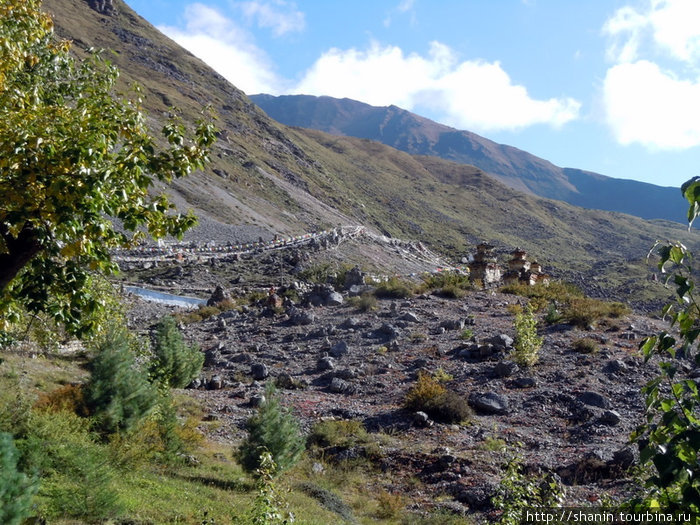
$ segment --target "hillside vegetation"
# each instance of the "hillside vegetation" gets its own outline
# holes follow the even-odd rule
[[[219,139],[208,170],[174,183],[175,200],[184,208],[191,207],[204,219],[242,226],[256,226],[270,236],[275,233],[297,233],[344,224],[362,224],[391,235],[420,240],[447,255],[460,259],[483,239],[494,243],[504,252],[520,246],[538,258],[546,270],[586,286],[590,292],[628,299],[634,292],[641,301],[652,298],[645,280],[648,274],[643,259],[649,246],[657,239],[679,238],[692,245],[693,241],[680,225],[661,221],[646,221],[617,213],[587,210],[513,191],[478,169],[431,157],[415,157],[372,141],[334,136],[320,132],[288,128],[271,120],[242,93],[210,68],[156,30],[119,0],[114,1],[115,10],[104,14],[86,7],[85,0],[47,0],[44,5],[55,16],[58,33],[75,41],[75,48],[93,46],[115,51],[110,56],[121,69],[124,86],[135,81],[144,87],[154,128],[160,124],[161,117],[177,108],[185,119],[194,119],[208,103],[218,114]]]

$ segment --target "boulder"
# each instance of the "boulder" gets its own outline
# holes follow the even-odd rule
[[[339,306],[343,304],[344,300],[342,295],[338,292],[331,292],[325,300],[325,304],[328,306]]]
[[[214,306],[223,302],[230,301],[231,297],[224,289],[221,285],[217,285],[214,291],[210,297],[207,301],[207,306]]]
[[[501,415],[509,412],[509,402],[506,397],[494,392],[489,392],[485,393],[474,393],[470,396],[468,401],[471,406],[478,412],[489,415]]]
[[[269,371],[267,366],[263,363],[255,363],[251,365],[251,376],[256,380],[262,380],[266,379],[269,375]]]

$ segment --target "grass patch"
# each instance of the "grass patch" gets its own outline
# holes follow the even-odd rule
[[[353,307],[357,310],[361,312],[368,312],[375,311],[378,306],[378,302],[376,296],[372,293],[366,292],[359,296],[349,297],[347,301],[348,304]]]
[[[599,348],[598,343],[594,340],[590,338],[581,338],[574,341],[572,345],[574,350],[580,353],[586,354],[590,354],[598,352]]]
[[[475,289],[474,284],[470,281],[469,276],[461,273],[447,271],[433,274],[427,274],[423,276],[423,282],[417,289],[418,293],[430,292],[443,297],[452,298],[459,298],[463,297],[470,291]]]
[[[376,297],[381,298],[398,299],[411,297],[414,293],[416,288],[413,282],[396,277],[392,277],[387,280],[378,283],[374,293]]]

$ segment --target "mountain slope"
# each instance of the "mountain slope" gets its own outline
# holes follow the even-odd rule
[[[376,107],[348,99],[299,95],[274,97],[270,95],[252,95],[251,99],[271,117],[286,125],[316,129],[335,134],[346,135],[375,140],[412,154],[436,156],[459,163],[477,166],[513,188],[544,197],[561,200],[582,207],[626,213],[649,219],[658,218],[683,222],[685,217],[682,211],[683,200],[677,188],[662,187],[637,181],[616,179],[590,172],[568,168],[560,168],[545,160],[513,147],[496,143],[468,131],[460,131],[437,123],[394,106]]]
[[[442,253],[459,258],[473,251],[474,244],[488,239],[504,252],[519,246],[533,254],[551,272],[583,284],[593,292],[625,298],[633,291],[643,300],[649,285],[642,257],[657,238],[679,238],[692,245],[694,241],[680,225],[660,221],[651,222],[625,215],[583,209],[514,191],[477,168],[427,156],[413,156],[373,141],[332,135],[318,131],[288,128],[271,120],[241,92],[199,60],[160,33],[119,0],[113,0],[114,9],[103,13],[88,7],[86,0],[46,0],[45,7],[54,14],[58,34],[74,39],[76,48],[91,46],[114,50],[113,60],[121,70],[124,83],[139,82],[146,93],[146,106],[154,129],[161,127],[165,116],[177,107],[185,121],[193,121],[207,103],[219,114],[220,137],[207,170],[176,182],[170,191],[182,208],[191,207],[211,228],[194,233],[196,241],[208,241],[215,230],[227,235],[271,238],[275,234],[298,233],[342,225],[360,224],[389,235],[419,240]]]

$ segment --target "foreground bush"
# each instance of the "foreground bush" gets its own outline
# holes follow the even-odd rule
[[[469,291],[475,290],[475,288],[468,275],[451,271],[445,271],[434,274],[428,274],[423,277],[423,283],[419,288],[419,292],[431,291],[438,295],[450,298],[461,298]]]
[[[187,346],[177,326],[174,318],[166,316],[157,324],[154,339],[154,358],[150,368],[151,376],[160,382],[173,388],[183,388],[200,374],[204,361],[204,355],[196,345]]]
[[[91,377],[85,387],[85,402],[90,411],[95,417],[98,426],[104,433],[111,433],[121,430],[128,430],[150,413],[157,405],[158,395],[154,386],[148,381],[146,372],[136,365],[134,356],[131,350],[127,332],[123,329],[112,328],[97,346],[97,354],[90,364]]]
[[[257,413],[250,418],[247,423],[248,436],[238,449],[238,458],[243,468],[249,472],[254,472],[261,467],[260,460],[261,456],[265,451],[269,452],[278,472],[290,467],[296,463],[305,449],[305,441],[297,421],[292,414],[281,406],[275,394],[275,388],[272,383],[268,383],[266,389],[265,400],[258,409]]]
[[[38,498],[43,517],[48,519],[71,518],[92,522],[113,518],[119,514],[122,508],[114,486],[117,473],[112,466],[104,446],[99,443],[99,436],[89,431],[89,420],[65,411],[57,412],[34,412],[31,417],[31,428],[26,437],[20,442],[23,460],[27,467],[41,473],[41,483]]]
[[[17,525],[29,516],[31,500],[37,488],[34,480],[18,470],[18,453],[11,435],[7,433],[0,433],[0,523],[10,525]]]
[[[433,376],[420,372],[416,384],[410,389],[405,398],[404,405],[408,409],[416,411],[423,411],[435,420],[447,423],[458,423],[470,418],[471,410],[466,400],[456,393],[447,389],[439,380]]]

